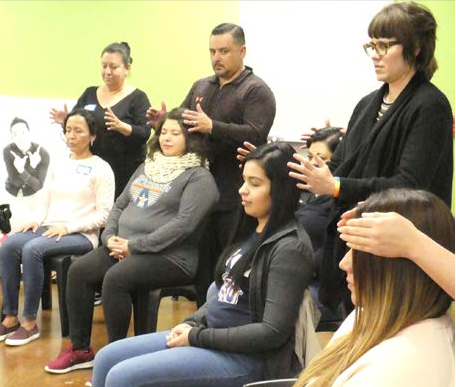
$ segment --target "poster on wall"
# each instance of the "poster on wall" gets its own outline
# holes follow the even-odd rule
[[[70,108],[75,103],[66,101],[45,99],[16,97],[0,96],[0,103],[2,114],[0,114],[0,148],[2,152],[2,157],[0,165],[0,204],[9,204],[12,215],[10,221],[12,234],[24,224],[34,219],[43,219],[46,214],[48,196],[53,164],[58,163],[59,159],[69,155],[64,138],[62,127],[58,124],[52,123],[48,113],[52,107],[62,108],[65,102]]]

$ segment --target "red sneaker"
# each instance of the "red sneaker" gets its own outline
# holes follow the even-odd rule
[[[65,350],[53,361],[44,367],[45,371],[52,373],[60,374],[69,372],[77,369],[81,369],[92,368],[93,364],[94,354],[91,346],[88,351],[78,350]]]
[[[92,377],[88,378],[87,383],[86,381],[85,387],[92,387],[92,378],[90,378]]]

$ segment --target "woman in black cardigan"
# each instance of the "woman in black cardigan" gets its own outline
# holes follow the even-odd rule
[[[342,298],[345,289],[342,271],[337,267],[346,250],[345,244],[337,237],[336,225],[341,213],[365,199],[372,193],[394,187],[404,187],[427,190],[437,195],[449,206],[451,201],[453,168],[452,113],[448,99],[429,81],[438,67],[434,57],[436,34],[436,23],[432,14],[423,6],[413,3],[395,3],[386,6],[374,17],[369,26],[368,33],[371,39],[364,47],[367,55],[372,58],[377,78],[385,83],[380,89],[364,97],[357,105],[349,122],[347,133],[328,164],[319,161],[317,168],[299,155],[294,156],[302,164],[290,163],[289,167],[294,170],[290,175],[300,180],[299,187],[321,195],[331,195],[332,207],[325,239],[323,269],[320,278],[320,300],[328,305],[336,303]]]

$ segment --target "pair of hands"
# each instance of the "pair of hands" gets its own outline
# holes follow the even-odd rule
[[[33,152],[28,151],[24,157],[22,157],[11,150],[10,154],[14,157],[13,164],[16,169],[20,174],[24,172],[27,159],[29,159],[30,163],[30,165],[34,170],[40,162],[41,160],[40,152],[41,146],[38,146],[37,151]]]
[[[303,182],[301,183],[297,183],[298,188],[305,190],[308,190],[318,195],[328,194],[333,195],[335,188],[335,179],[325,162],[317,155],[313,158],[316,160],[318,167],[316,167],[308,160],[304,157],[296,153],[292,156],[300,163],[294,163],[290,162],[286,165],[292,170],[289,174],[289,176]],[[238,154],[237,159],[242,162],[244,161],[246,155],[256,148],[254,145],[248,142],[244,142],[242,146],[246,147],[237,149]]]
[[[203,110],[199,102],[196,106],[197,111],[190,110],[186,110],[182,116],[185,124],[190,126],[189,131],[190,132],[211,133],[213,128],[212,121]],[[147,124],[153,127],[156,127],[159,121],[163,119],[167,112],[166,107],[165,101],[161,101],[161,106],[160,110],[151,107],[147,110],[146,114],[147,120]]]
[[[373,213],[363,213],[360,218],[354,218],[358,210],[356,206],[355,208],[344,213],[337,225],[340,238],[345,241],[348,247],[357,250],[366,252],[380,256],[392,258],[397,257],[403,257],[412,259],[414,255],[414,247],[418,245],[418,241],[420,233],[413,224],[413,223],[404,217],[394,212],[381,213],[377,212]]]
[[[166,336],[167,342],[167,346],[171,348],[176,347],[180,347],[189,346],[189,342],[188,338],[189,332],[192,328],[189,324],[183,323],[173,328],[170,333]]]
[[[104,117],[106,126],[108,130],[113,131],[117,131],[126,136],[132,133],[132,126],[122,121],[113,113],[112,109],[108,107],[106,110]],[[68,115],[68,111],[66,103],[64,104],[64,110],[51,109],[50,114],[50,118],[52,122],[62,125]]]
[[[55,242],[57,242],[64,236],[69,234],[67,229],[65,226],[57,225],[53,225],[55,226],[51,226],[41,235],[44,237],[50,238],[57,237]],[[39,227],[39,224],[35,222],[29,222],[19,228],[18,232],[22,232],[24,233],[29,230],[30,230],[34,233],[36,232]]]
[[[111,236],[107,241],[107,247],[110,251],[110,256],[120,261],[126,258],[131,255],[131,254],[128,247],[128,240],[117,236]]]

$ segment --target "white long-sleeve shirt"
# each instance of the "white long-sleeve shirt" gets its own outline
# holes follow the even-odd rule
[[[43,226],[60,225],[65,226],[69,233],[80,233],[86,236],[95,248],[98,244],[98,235],[100,227],[104,227],[114,199],[114,175],[109,164],[97,156],[92,156],[86,159],[79,160],[67,159],[61,160],[53,166],[51,179],[47,214],[42,223]]]
[[[342,373],[338,377],[331,387],[455,387],[454,373],[455,367],[454,325],[450,317],[446,315],[439,318],[427,319],[404,329],[393,337],[382,342],[368,351]],[[352,312],[336,332],[328,346],[335,339],[351,331],[354,321],[354,312]]]

